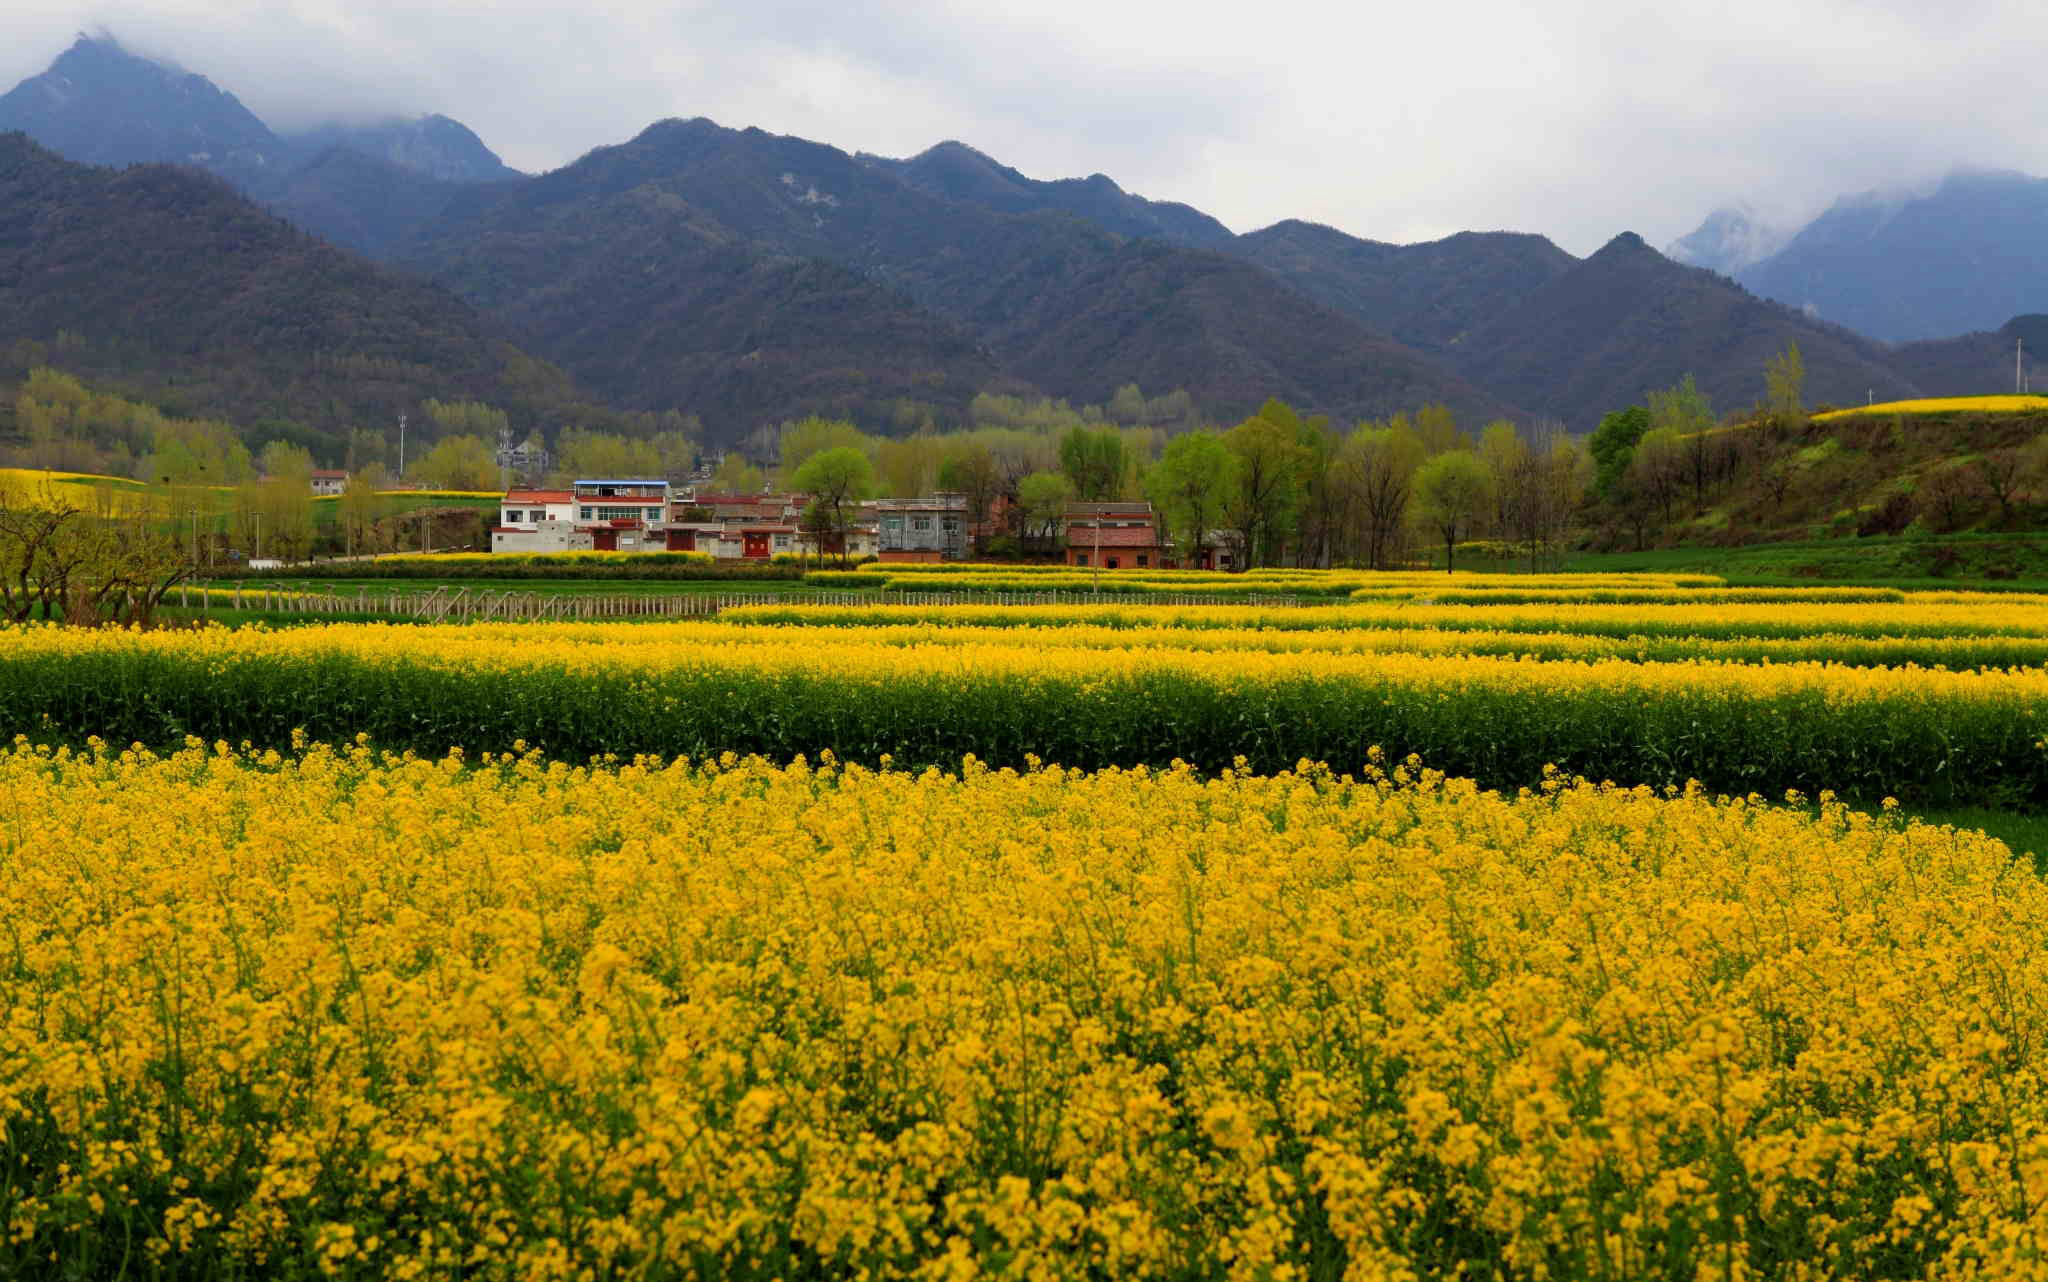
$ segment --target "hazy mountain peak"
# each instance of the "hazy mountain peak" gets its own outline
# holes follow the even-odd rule
[[[0,130],[19,129],[66,158],[83,163],[115,166],[159,162],[194,164],[247,178],[279,164],[279,144],[271,131],[232,94],[219,89],[206,78],[133,53],[109,36],[81,35],[45,72],[27,79],[0,98]]]
[[[443,115],[433,114],[410,119],[394,117],[359,123],[332,123],[307,130],[292,139],[308,158],[338,146],[351,149],[427,177],[448,182],[504,181],[522,176],[493,153],[471,129]]]
[[[1115,234],[1130,238],[1156,239],[1191,246],[1217,249],[1233,239],[1230,230],[1211,216],[1184,204],[1152,200],[1130,193],[1108,176],[1097,172],[1083,178],[1036,180],[961,141],[945,140],[905,160],[866,154],[857,157],[861,164],[893,175],[928,194],[1013,214],[1059,212],[1077,216]]]
[[[2048,293],[2048,181],[2009,170],[1960,169],[1918,185],[1876,189],[1842,197],[1770,257],[1743,270],[1739,279],[1755,292],[1793,305],[1812,306],[1821,317],[1893,343],[1993,329],[2009,317],[2037,310]]]
[[[1692,232],[1665,247],[1664,254],[1675,261],[1728,275],[1732,275],[1776,253],[1791,239],[1797,230],[1771,223],[1749,205],[1739,204],[1715,210]]]
[[[1632,231],[1623,231],[1615,236],[1586,261],[1593,262],[1608,260],[1621,260],[1646,254],[1662,258],[1639,234]]]

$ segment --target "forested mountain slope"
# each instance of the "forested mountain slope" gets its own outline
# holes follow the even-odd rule
[[[218,179],[187,168],[148,165],[115,170],[72,164],[16,133],[0,135],[0,344],[39,344],[65,367],[159,400],[184,412],[216,414],[242,420],[273,415],[325,427],[386,422],[426,397],[473,397],[523,407],[566,401],[573,394],[565,377],[504,342],[475,310],[443,289],[340,251],[256,207]]]

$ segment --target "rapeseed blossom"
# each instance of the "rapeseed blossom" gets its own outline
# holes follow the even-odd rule
[[[739,758],[572,766],[535,755],[385,756],[362,746],[267,752],[193,743],[172,754],[18,747],[0,758],[0,1267],[8,1276],[603,1277],[1716,1277],[2037,1276],[2048,1219],[2048,961],[2026,943],[2048,931],[2048,889],[1993,839],[1848,811],[1549,780],[1507,797],[1404,764],[1347,778],[1308,764],[1269,777],[1172,769],[903,771]]]
[[[1719,662],[1679,652],[1667,663],[1638,652],[1538,655],[1514,645],[1487,652],[1262,645],[1195,649],[1188,629],[1116,639],[1043,628],[992,629],[964,637],[949,629],[801,628],[714,623],[478,624],[425,629],[383,624],[144,633],[34,627],[0,632],[0,723],[164,745],[182,734],[278,746],[297,727],[332,741],[367,731],[380,742],[434,752],[455,745],[501,750],[521,739],[560,755],[753,751],[777,759],[831,749],[850,759],[936,765],[968,754],[1012,766],[1032,755],[1081,767],[1185,761],[1216,770],[1241,757],[1267,773],[1304,758],[1355,767],[1376,744],[1497,787],[1531,784],[1546,763],[1619,783],[1702,783],[1728,792],[1836,789],[1870,800],[1889,794],[1945,805],[2048,801],[2048,671],[2032,666],[1967,671],[1815,662]],[[2016,615],[1985,615],[1984,628],[2032,626]]]

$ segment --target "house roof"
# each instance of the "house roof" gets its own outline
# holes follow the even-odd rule
[[[338,469],[315,469],[309,474],[316,479],[346,479],[350,475],[346,470]]]
[[[575,495],[569,491],[541,490],[513,490],[507,492],[503,501],[507,503],[559,503],[566,504],[575,502]]]
[[[1162,546],[1156,532],[1149,526],[1104,526],[1099,529],[1088,525],[1078,535],[1070,530],[1068,541],[1070,548],[1080,551],[1091,550],[1098,546],[1105,548],[1149,548]]]
[[[1069,519],[1095,517],[1111,518],[1120,517],[1139,517],[1149,519],[1152,514],[1152,504],[1144,501],[1127,502],[1119,501],[1070,501],[1065,506],[1064,513]]]

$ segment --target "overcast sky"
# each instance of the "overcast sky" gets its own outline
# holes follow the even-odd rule
[[[334,115],[447,113],[469,125],[516,168],[551,169],[667,116],[703,116],[882,154],[909,155],[947,137],[965,141],[1037,178],[1107,173],[1133,192],[1195,204],[1241,232],[1296,216],[1376,239],[1413,242],[1471,228],[1539,231],[1579,254],[1628,229],[1660,245],[1692,229],[1711,207],[1745,199],[1784,218],[1811,212],[1838,193],[1919,182],[1962,164],[2048,173],[2048,111],[2034,91],[2048,46],[2037,3],[2012,0],[1664,0],[1451,0],[1403,5],[1183,0],[899,0],[850,5],[840,0],[593,0],[276,0],[238,4],[188,0],[7,0],[0,31],[0,90],[44,69],[79,30],[98,29],[209,77],[279,129]]]

